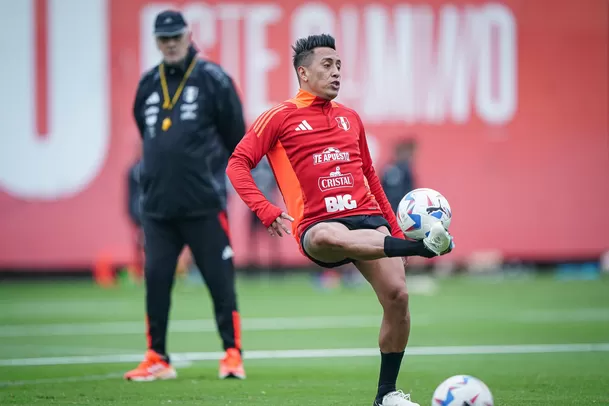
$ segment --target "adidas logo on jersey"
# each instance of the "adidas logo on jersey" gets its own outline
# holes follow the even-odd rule
[[[299,131],[314,130],[306,120],[303,120],[295,129],[295,131]]]

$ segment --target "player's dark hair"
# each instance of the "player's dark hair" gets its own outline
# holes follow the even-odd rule
[[[336,50],[335,40],[330,34],[321,34],[319,35],[311,35],[307,37],[298,39],[292,47],[293,51],[293,62],[294,68],[297,72],[299,66],[308,66],[310,63],[310,58],[313,54],[315,48],[326,47]]]

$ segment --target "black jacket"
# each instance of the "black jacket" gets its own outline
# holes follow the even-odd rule
[[[165,109],[159,65],[145,73],[139,83],[133,109],[133,113],[143,141],[143,155],[140,179],[142,194],[142,214],[158,218],[171,218],[202,215],[218,212],[226,208],[226,179],[225,174],[228,158],[245,133],[245,127],[241,103],[231,78],[217,64],[197,58],[195,48],[191,47],[184,64],[179,67],[165,67],[168,94],[172,100],[186,73],[190,70],[190,75],[182,88],[180,95],[172,109]],[[172,125],[167,126],[169,119]]]
[[[409,162],[397,162],[390,165],[384,171],[381,182],[385,193],[394,212],[396,212],[398,206],[404,195],[414,189],[414,181]]]

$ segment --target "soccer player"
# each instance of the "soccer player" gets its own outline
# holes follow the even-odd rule
[[[169,9],[158,14],[155,19],[154,32],[157,45],[163,56],[163,61],[143,75],[139,83],[132,111],[143,142],[143,157],[140,170],[141,214],[144,233],[146,301],[148,344],[148,350],[142,363],[135,369],[126,373],[125,378],[132,381],[147,381],[176,378],[176,373],[166,349],[166,340],[171,295],[178,257],[186,244],[189,248],[211,294],[216,321],[225,354],[219,365],[219,378],[246,378],[241,355],[240,323],[234,278],[233,253],[230,243],[225,209],[227,197],[225,175],[228,157],[245,134],[245,125],[240,101],[232,80],[220,66],[198,57],[192,42],[189,29],[181,13]]]
[[[448,253],[452,248],[452,238],[441,224],[434,226],[428,237],[421,241],[405,240],[373,167],[362,122],[355,111],[333,101],[339,93],[341,62],[336,50],[334,38],[328,35],[314,35],[298,40],[293,47],[293,63],[301,86],[297,96],[266,111],[255,121],[230,158],[227,170],[228,177],[243,201],[256,213],[271,235],[293,234],[299,244],[301,252],[314,262],[329,269],[352,261],[373,288],[383,308],[383,315],[379,339],[381,358],[380,376],[374,406],[419,406],[410,401],[410,395],[396,389],[396,382],[410,331],[410,320],[403,257],[414,256],[432,257]],[[268,158],[287,207],[287,213],[268,202],[256,187],[250,172],[265,154]],[[285,224],[292,221],[291,229]]]

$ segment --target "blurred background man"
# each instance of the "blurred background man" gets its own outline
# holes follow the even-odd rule
[[[387,165],[383,172],[381,180],[383,188],[394,212],[396,212],[399,204],[404,195],[415,188],[415,182],[412,168],[414,155],[416,150],[416,144],[413,136],[407,136],[404,140],[399,142],[396,146],[394,159],[391,163]]]
[[[132,112],[143,140],[143,156],[140,173],[142,195],[142,221],[145,238],[145,265],[148,348],[144,361],[135,369],[125,374],[126,379],[136,381],[176,378],[177,374],[170,361],[166,346],[166,341],[170,299],[178,257],[184,246],[188,246],[212,296],[216,320],[226,355],[220,362],[219,378],[245,377],[241,356],[240,325],[234,281],[233,252],[230,244],[226,208],[225,170],[228,156],[243,136],[245,129],[241,103],[231,78],[217,65],[197,57],[197,51],[191,42],[190,32],[181,13],[168,10],[157,15],[154,26],[157,45],[164,57],[161,63],[143,75],[139,83]]]
[[[272,247],[273,241],[269,239],[267,231],[254,212],[250,212],[249,240],[250,242],[249,246],[251,249],[248,253],[248,268],[255,273],[261,272],[265,268],[264,265],[266,263],[269,273],[275,275],[281,273],[277,264],[278,256],[277,249]],[[265,156],[252,171],[252,175],[257,186],[262,192],[267,200],[274,202],[276,201],[277,186],[275,178],[267,159]],[[261,243],[263,240],[266,244]]]

